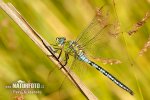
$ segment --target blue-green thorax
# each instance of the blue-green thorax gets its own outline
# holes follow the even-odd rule
[[[58,46],[60,46],[64,52],[68,54],[73,56],[79,60],[89,63],[89,60],[86,56],[83,50],[82,51],[82,47],[75,41],[66,41],[66,38],[62,37],[58,37],[60,38],[56,38],[56,39]]]
[[[64,44],[63,48],[65,52],[71,55],[77,56],[77,54],[78,56],[80,52],[83,52],[81,46],[76,43],[75,41],[66,41]]]
[[[66,41],[66,39],[67,38],[61,37],[56,39],[58,44],[58,46],[60,46],[64,52],[68,54],[73,56],[79,60],[87,62],[87,58],[84,53],[84,51],[83,51],[81,46],[75,41]]]
[[[89,63],[89,60],[86,56],[83,50],[82,51],[82,47],[74,41],[66,41],[68,42],[64,43],[64,48],[63,46],[64,51],[70,55],[72,55],[79,60],[83,61],[87,63]]]

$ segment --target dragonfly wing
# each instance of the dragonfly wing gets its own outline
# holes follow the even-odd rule
[[[77,37],[76,42],[83,46],[84,47],[90,44],[92,44],[98,40],[103,40],[104,36],[108,41],[108,36],[117,36],[119,32],[118,31],[119,27],[118,29],[118,24],[110,22],[108,13],[104,13],[104,10],[103,12],[102,8],[98,9],[97,10],[96,15],[91,22],[87,28]]]

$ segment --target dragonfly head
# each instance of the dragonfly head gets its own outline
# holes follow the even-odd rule
[[[58,37],[57,36],[56,41],[58,45],[63,45],[65,43],[66,39],[65,37]]]

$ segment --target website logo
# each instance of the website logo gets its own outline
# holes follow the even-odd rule
[[[39,90],[45,87],[44,86],[44,85],[39,83],[35,83],[27,82],[21,80],[17,80],[19,81],[13,83],[10,85],[5,86],[5,88],[11,89],[11,92],[15,94],[40,94],[43,93]]]

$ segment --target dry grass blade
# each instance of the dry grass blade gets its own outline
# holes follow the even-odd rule
[[[22,95],[17,95],[14,97],[12,97],[16,100],[24,100],[25,99],[23,95],[21,94]]]
[[[104,13],[102,9],[104,8],[102,6],[101,8],[97,8],[96,12],[96,16],[98,21],[102,27],[104,27],[108,25],[112,26],[108,29],[108,34],[109,34],[114,37],[117,37],[119,34],[120,32],[121,34],[120,29],[120,24],[118,20],[117,21],[113,22],[115,21],[111,22],[110,23],[109,13],[108,12]],[[116,13],[117,19],[119,18],[118,17]]]
[[[0,6],[4,11],[6,13],[13,19],[15,23],[19,25],[20,27],[29,37],[46,55],[53,55],[51,56],[47,56],[58,66],[56,67],[61,68],[61,70],[74,84],[87,99],[93,100],[97,100],[97,97],[86,87],[85,86],[81,81],[73,72],[68,69],[70,67],[64,67],[61,62],[57,59],[56,55],[53,53],[53,49],[52,46],[49,45],[48,42],[39,35],[28,23],[15,8],[16,7],[14,7],[10,4],[11,3],[7,4],[2,1],[0,1]]]
[[[140,57],[141,56],[150,48],[150,36],[147,42],[146,42],[144,46],[139,53]]]
[[[130,35],[132,35],[138,31],[146,22],[150,17],[150,11],[146,13],[142,20],[136,23],[128,33]]]
[[[109,33],[113,36],[117,38],[120,33],[121,33],[120,28],[120,23],[119,18],[117,13],[115,0],[112,0],[115,13],[116,19],[117,19],[113,24],[111,28]]]
[[[112,26],[111,26],[109,30],[109,34],[116,38],[117,38],[120,33],[121,33],[120,30],[120,24],[117,20],[117,22],[114,22]]]
[[[96,13],[96,18],[102,27],[106,26],[108,23],[108,19],[107,21],[108,17],[108,13],[104,14],[103,9],[102,11],[103,7],[103,5],[101,8],[97,8]]]
[[[113,65],[114,64],[118,64],[123,63],[121,61],[117,59],[105,58],[99,58],[101,57],[95,58],[94,57],[92,58],[103,63],[104,64],[108,64]]]

